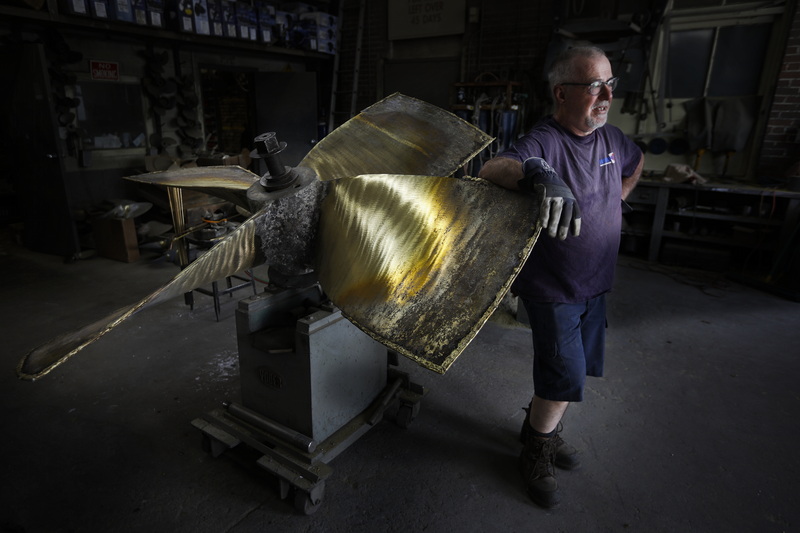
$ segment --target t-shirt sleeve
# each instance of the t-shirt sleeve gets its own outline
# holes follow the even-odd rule
[[[625,177],[631,176],[635,171],[642,156],[642,151],[638,146],[620,130],[617,130],[619,138],[619,145],[623,153],[621,154],[623,163],[622,170],[622,176]]]
[[[530,132],[515,141],[509,148],[499,154],[498,157],[503,157],[523,162],[531,157],[542,157],[544,151],[541,143],[533,132]]]

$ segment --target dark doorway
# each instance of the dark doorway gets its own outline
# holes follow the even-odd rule
[[[285,165],[296,166],[304,157],[317,141],[317,126],[318,122],[316,74],[309,72],[269,72],[256,74],[256,91],[257,125],[260,133],[275,132],[279,141],[287,143],[283,159]]]
[[[208,67],[201,69],[201,88],[203,104],[203,119],[205,132],[208,139],[206,147],[209,152],[222,153],[232,155],[239,154],[244,148],[251,149],[254,138],[257,134],[254,128],[255,107],[254,90],[254,72],[226,70]]]
[[[57,136],[58,126],[56,121],[53,91],[58,88],[51,85],[43,45],[27,43],[0,45],[0,114],[2,121],[0,128],[0,144],[2,151],[6,180],[10,181],[17,214],[16,222],[22,224],[22,242],[30,250],[73,258],[80,250],[79,240],[68,199],[64,180],[63,151]]]

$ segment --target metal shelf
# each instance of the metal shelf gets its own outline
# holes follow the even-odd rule
[[[783,221],[774,219],[767,219],[759,217],[740,215],[736,215],[722,214],[685,209],[680,211],[672,210],[667,210],[664,214],[682,217],[712,220],[727,221],[763,226],[781,226]]]
[[[762,188],[740,184],[710,183],[702,185],[679,184],[654,180],[642,180],[629,201],[636,206],[630,221],[631,225],[623,234],[648,240],[647,260],[657,262],[661,258],[665,243],[681,241],[697,247],[698,253],[714,247],[731,251],[753,250],[768,254],[767,260],[779,267],[785,250],[791,249],[795,227],[800,219],[800,192]],[[673,204],[679,196],[685,197],[688,190],[692,195],[699,194],[707,208],[687,207],[676,209]],[[750,205],[754,214],[758,212],[757,202],[766,197],[770,199],[773,214],[767,217],[750,214],[735,214]],[[689,224],[695,222],[692,233],[677,230],[675,224]],[[651,223],[649,231],[643,231],[642,224]]]
[[[772,250],[776,249],[775,243],[767,244],[756,242],[747,242],[731,238],[721,237],[710,235],[692,234],[676,231],[662,231],[662,238],[673,238],[692,242],[718,245],[727,247],[750,248],[757,246],[764,250]]]
[[[333,55],[315,51],[295,49],[276,46],[240,39],[186,33],[166,28],[139,25],[129,22],[99,19],[88,16],[61,14],[51,1],[47,10],[38,10],[0,5],[0,15],[7,24],[13,18],[16,23],[15,28],[20,29],[19,22],[30,29],[44,26],[93,35],[103,34],[106,38],[123,41],[134,41],[160,45],[167,44],[171,45],[180,44],[196,49],[224,49],[241,53],[262,55],[269,54],[299,57],[307,59],[332,60]]]

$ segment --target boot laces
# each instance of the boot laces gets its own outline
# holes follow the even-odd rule
[[[547,477],[555,477],[555,468],[554,468],[556,449],[556,440],[555,436],[548,439],[540,439],[536,438],[529,444],[527,452],[528,458],[533,464],[530,475],[531,480]]]

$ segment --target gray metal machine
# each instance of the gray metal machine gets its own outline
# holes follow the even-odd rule
[[[325,481],[333,471],[328,463],[383,418],[386,409],[397,406],[397,424],[407,427],[417,414],[424,389],[411,382],[408,375],[397,370],[396,356],[344,318],[325,298],[318,283],[305,288],[269,288],[263,293],[240,301],[236,314],[242,398],[242,403],[229,403],[194,420],[192,424],[202,432],[206,449],[215,457],[232,448],[243,445],[259,452],[258,465],[278,477],[281,499],[293,494],[295,508],[306,515],[314,512],[323,501]]]
[[[287,145],[278,141],[273,132],[256,137],[258,156],[264,158],[269,171],[246,191],[252,205],[275,207],[264,219],[264,229],[259,233],[264,255],[270,258],[269,287],[262,293],[239,302],[236,317],[242,397],[241,403],[229,403],[191,422],[202,432],[207,449],[214,457],[241,444],[259,453],[258,465],[279,478],[281,498],[294,494],[295,508],[308,515],[316,510],[323,500],[325,483],[332,471],[328,463],[383,418],[388,407],[399,403],[396,420],[405,428],[416,416],[424,390],[396,369],[398,357],[342,316],[341,312],[329,302],[309,265],[314,257],[309,243],[315,239],[317,205],[325,188],[310,169],[285,167],[280,155]]]

